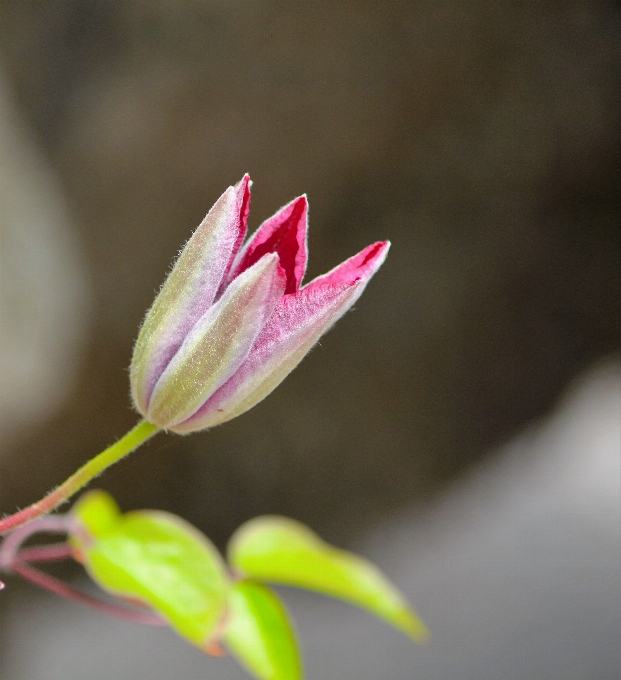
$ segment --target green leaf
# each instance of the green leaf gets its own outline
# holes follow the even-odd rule
[[[71,513],[88,532],[92,537],[98,537],[104,534],[112,528],[122,517],[119,506],[111,495],[101,490],[94,490],[82,496],[73,507]]]
[[[323,541],[305,525],[287,518],[275,516],[263,516],[251,520],[240,527],[229,542],[228,555],[230,565],[241,573],[260,580],[301,587],[336,597],[357,605],[384,619],[413,639],[423,642],[429,635],[424,624],[411,609],[402,595],[390,583],[380,570],[368,561],[351,553],[334,548]]]
[[[242,580],[233,587],[229,595],[229,622],[223,640],[249,671],[262,680],[302,680],[302,671],[297,642],[285,609],[278,597],[267,587],[255,581]]]
[[[190,524],[176,516],[161,511],[136,511],[121,515],[114,500],[103,492],[94,492],[80,499],[73,512],[78,524],[72,534],[72,543],[80,554],[91,577],[104,589],[116,595],[141,601],[158,613],[182,636],[202,648],[207,645],[213,632],[225,613],[226,602],[230,585],[222,558],[211,542]]]

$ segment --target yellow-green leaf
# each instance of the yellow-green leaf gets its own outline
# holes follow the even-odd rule
[[[224,638],[224,642],[250,672],[261,680],[301,680],[302,672],[297,642],[286,611],[278,597],[267,587],[255,581],[249,580],[242,580],[233,587],[229,595],[229,622]]]
[[[141,601],[158,613],[183,637],[204,648],[224,614],[230,585],[222,558],[211,542],[190,524],[176,516],[161,511],[136,511],[121,515],[110,496],[102,492],[93,492],[80,500],[73,513],[78,525],[72,533],[72,542],[79,552],[90,575],[102,588],[116,595]]]
[[[273,516],[263,516],[251,520],[240,527],[229,542],[228,555],[230,565],[241,573],[260,580],[306,588],[342,599],[359,606],[384,619],[409,636],[418,641],[426,639],[428,633],[424,624],[411,609],[403,596],[372,563],[352,553],[337,549],[327,544],[306,526],[288,518]]]
[[[122,515],[119,506],[111,495],[101,490],[94,490],[83,495],[73,507],[71,513],[74,518],[85,528],[89,535],[96,538],[104,534],[111,529],[121,519]],[[77,546],[79,539],[71,537],[72,542]]]

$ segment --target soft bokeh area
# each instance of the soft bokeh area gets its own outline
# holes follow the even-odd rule
[[[174,256],[221,192],[248,171],[255,180],[250,221],[251,230],[297,194],[310,195],[310,279],[379,238],[394,242],[389,258],[358,303],[278,390],[252,411],[212,431],[185,437],[161,435],[98,480],[125,508],[156,507],[183,515],[222,546],[236,525],[256,514],[280,512],[307,523],[328,539],[369,554],[403,588],[433,629],[433,641],[424,649],[413,648],[398,634],[344,606],[288,592],[308,656],[308,678],[400,678],[618,679],[621,558],[619,503],[621,296],[621,5],[613,0],[526,3],[485,0],[288,2],[272,0],[53,0],[0,2],[0,511],[8,513],[35,500],[134,424],[126,372],[139,325]],[[12,579],[0,598],[0,674],[4,680],[79,678],[245,677],[233,663],[207,660],[166,632],[123,626],[44,596]]]

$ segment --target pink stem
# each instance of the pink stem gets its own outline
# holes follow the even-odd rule
[[[72,546],[68,543],[64,542],[55,544],[38,546],[23,549],[19,550],[15,556],[15,561],[24,562],[43,562],[58,561],[74,557]]]
[[[35,520],[28,524],[16,529],[4,539],[0,548],[0,571],[11,571],[19,549],[25,540],[33,534],[38,532],[65,533],[69,531],[71,519],[66,516],[55,516],[53,517],[42,517]]]
[[[42,500],[12,515],[0,520],[0,535],[11,532],[17,528],[42,516],[58,507],[67,497],[64,493],[55,491],[49,494]]]
[[[153,613],[133,611],[89,595],[69,585],[22,562],[17,561],[12,566],[12,572],[34,583],[44,589],[68,599],[82,603],[110,615],[129,621],[142,624],[162,626],[167,625],[165,620]]]

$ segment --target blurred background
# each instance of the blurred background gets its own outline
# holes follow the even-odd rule
[[[222,546],[236,525],[259,513],[282,513],[308,523],[328,539],[370,553],[405,588],[438,637],[429,650],[388,651],[381,628],[359,628],[358,618],[326,630],[311,623],[340,617],[334,606],[297,602],[310,640],[309,677],[617,679],[621,668],[618,648],[621,620],[610,612],[619,602],[619,422],[621,407],[621,4],[612,0],[525,3],[484,0],[286,2],[273,0],[0,0],[0,502],[3,513],[32,502],[135,424],[126,371],[139,325],[178,250],[222,191],[248,171],[254,179],[250,229],[303,191],[310,199],[309,280],[377,239],[394,242],[389,258],[356,306],[268,399],[242,417],[209,432],[183,438],[161,435],[96,482],[114,494],[124,509],[155,507],[184,515]],[[75,674],[64,664],[54,676],[43,652],[68,650],[74,633],[49,643],[50,630],[92,630],[91,649],[109,653],[131,634],[104,643],[120,624],[89,617],[73,607],[41,597],[11,581],[0,606],[0,675],[7,680],[95,677],[85,656]],[[182,677],[245,677],[235,666],[221,668],[180,645],[166,655],[195,665]],[[588,501],[565,517],[593,460],[602,461],[592,497],[610,499],[603,514]],[[176,670],[129,659],[111,678],[172,677]],[[141,631],[146,658],[165,648],[160,632]],[[67,624],[35,626],[54,610]],[[515,607],[519,592],[529,592],[532,606]],[[313,666],[313,639],[318,657],[336,666]],[[555,583],[554,607],[542,596]],[[489,527],[489,517],[505,518],[502,527]],[[516,514],[527,523],[510,528]]]

